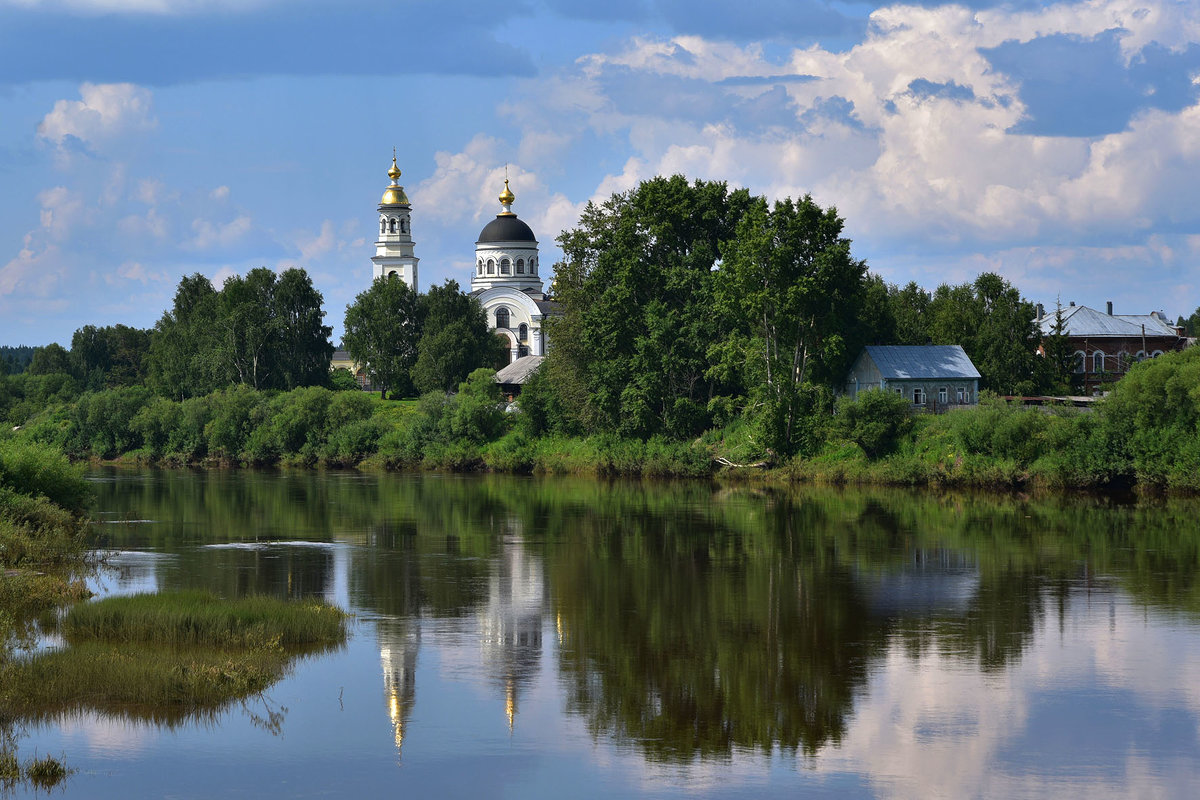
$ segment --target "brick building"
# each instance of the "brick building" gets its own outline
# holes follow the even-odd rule
[[[1065,332],[1075,349],[1075,371],[1085,394],[1095,394],[1125,374],[1133,363],[1184,348],[1187,342],[1182,330],[1173,324],[1160,312],[1155,311],[1145,315],[1121,315],[1113,313],[1113,303],[1109,301],[1105,312],[1072,303],[1061,311]],[[1043,336],[1054,334],[1055,312],[1041,314],[1037,321]]]

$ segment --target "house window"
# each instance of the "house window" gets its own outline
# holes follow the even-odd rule
[[[1093,355],[1093,367],[1092,371],[1095,373],[1100,373],[1104,371],[1105,363],[1105,354],[1101,351],[1095,351]]]
[[[528,337],[528,327],[525,323],[521,323],[518,328],[518,337],[519,341],[523,342],[527,341]]]
[[[1164,352],[1160,350],[1156,350],[1152,353],[1152,357],[1156,357],[1155,358],[1164,354]]]
[[[893,390],[895,394],[903,396],[904,392],[902,387],[897,387]]]
[[[920,387],[914,387],[913,392],[913,405],[926,405],[926,393],[924,389]]]
[[[940,387],[938,390],[938,402],[941,406],[947,404],[948,400],[948,391],[947,387]]]
[[[957,387],[957,401],[959,405],[965,404],[969,402],[969,392],[963,387]]]
[[[497,308],[495,313],[496,327],[506,329],[509,327],[510,319],[510,314],[508,309],[504,306]]]

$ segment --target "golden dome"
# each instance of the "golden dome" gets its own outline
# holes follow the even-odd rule
[[[408,205],[410,202],[401,186],[390,186],[385,191],[380,202],[381,205]]]
[[[515,202],[515,196],[509,188],[509,181],[506,177],[505,182],[505,187],[499,196],[499,202],[503,205],[510,205]]]
[[[387,173],[393,182],[399,179],[401,175],[401,171],[398,167],[395,155],[394,154],[392,164]]]

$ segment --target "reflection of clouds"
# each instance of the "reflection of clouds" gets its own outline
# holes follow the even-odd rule
[[[175,557],[169,554],[133,551],[108,551],[99,553],[103,565],[88,581],[88,588],[97,595],[108,596],[154,592],[158,590],[158,573],[163,563],[171,560]]]
[[[82,742],[90,755],[126,759],[138,757],[150,748],[161,736],[159,727],[151,723],[143,723],[90,712],[70,714],[58,723],[58,727],[66,741],[74,748],[76,742]]]
[[[1061,622],[1049,611],[1024,656],[1004,673],[981,674],[974,664],[939,651],[936,639],[917,659],[909,658],[898,642],[875,668],[866,695],[857,702],[854,717],[840,746],[826,748],[815,760],[818,773],[863,772],[879,795],[895,798],[1073,796],[1102,797],[1188,796],[1182,787],[1200,784],[1196,735],[1200,642],[1196,628],[1132,605],[1124,598],[1109,594],[1071,595]],[[1176,728],[1192,732],[1182,744],[1171,734]]]

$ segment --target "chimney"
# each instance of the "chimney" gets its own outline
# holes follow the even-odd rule
[[[1042,319],[1045,315],[1045,311],[1043,306],[1040,302],[1036,306],[1037,319]]]
[[[1069,307],[1073,307],[1075,306],[1075,302],[1074,301],[1070,301],[1069,303]]]
[[[1113,301],[1107,301],[1107,314],[1111,317],[1113,314]]]

